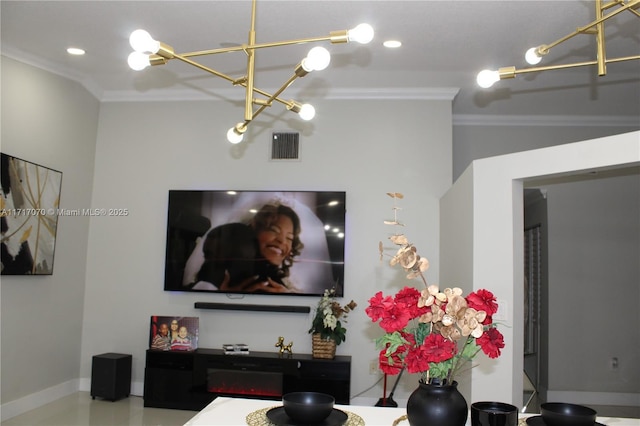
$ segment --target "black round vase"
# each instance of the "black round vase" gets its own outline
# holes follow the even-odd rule
[[[445,384],[427,383],[419,382],[419,386],[410,396],[407,403],[407,418],[411,426],[464,426],[466,422],[468,414],[468,407],[466,401],[457,388],[457,381],[450,384]]]

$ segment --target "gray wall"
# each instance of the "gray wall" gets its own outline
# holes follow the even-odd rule
[[[1,297],[1,319],[2,403],[52,387],[75,387],[79,376],[89,221],[89,217],[60,217],[58,223],[53,276],[2,276]],[[79,84],[18,62],[2,57],[2,111],[1,120],[2,152],[63,172],[61,198],[62,205],[68,208],[82,208],[90,205],[94,168],[95,143],[98,125],[99,103]]]
[[[590,309],[579,318],[590,325],[581,332],[574,332],[574,321],[567,321],[567,300],[579,299],[608,290],[613,285],[622,287],[627,295],[623,304],[640,301],[640,276],[638,263],[640,246],[639,217],[640,177],[635,169],[630,175],[613,177],[605,174],[575,178],[547,179],[539,186],[548,191],[549,217],[548,239],[549,243],[548,264],[542,266],[549,269],[549,284],[548,303],[542,306],[544,316],[548,313],[548,335],[542,339],[541,391],[548,391],[547,399],[568,401],[581,397],[583,402],[627,405],[636,403],[640,389],[640,382],[627,379],[639,376],[637,345],[627,344],[639,337],[637,330],[630,332],[624,327],[617,326],[616,320],[605,318],[596,321],[591,315],[598,298],[589,299]],[[454,182],[473,160],[595,138],[607,135],[623,134],[640,128],[640,118],[635,120],[621,120],[625,125],[596,125],[585,121],[578,125],[575,120],[567,119],[567,125],[546,127],[539,125],[486,125],[462,123],[454,126],[453,134]],[[637,310],[627,306],[621,309],[625,323],[635,324],[640,323]],[[607,343],[597,344],[594,350],[593,336],[599,333],[606,336]],[[622,361],[618,370],[612,370],[610,366],[612,356]],[[595,232],[579,235],[590,226]],[[527,187],[539,187],[534,181]],[[615,275],[611,277],[611,269],[616,270]],[[566,335],[574,336],[568,342]]]
[[[640,219],[640,178],[638,167],[593,174],[582,174],[568,178],[558,178],[530,184],[544,192],[544,199],[525,207],[531,219],[524,225],[542,224],[543,241],[547,248],[543,260],[542,346],[540,371],[541,377],[540,390],[547,394],[546,400],[563,400],[576,395],[593,400],[607,401],[614,393],[622,401],[630,399],[628,394],[640,394],[640,382],[628,378],[640,376],[637,347],[627,342],[640,340],[640,330],[627,325],[640,323],[640,315],[634,307],[640,299]],[[615,315],[602,315],[611,299],[615,299]],[[618,368],[612,368],[613,357],[618,358]]]
[[[399,190],[406,194],[405,220],[421,249],[438,265],[438,200],[451,184],[451,104],[447,101],[369,101],[364,105],[356,101],[315,102],[319,118],[301,131],[301,160],[288,162],[268,161],[270,129],[263,129],[260,122],[250,129],[250,144],[235,147],[224,141],[226,130],[243,111],[220,102],[108,103],[102,105],[96,151],[95,179],[92,208],[128,208],[131,214],[124,218],[93,218],[90,231],[80,377],[89,379],[91,355],[108,351],[133,353],[133,381],[142,383],[144,375],[144,356],[148,341],[150,315],[200,316],[200,347],[218,348],[229,342],[244,342],[256,351],[271,351],[279,335],[293,341],[295,352],[311,353],[311,339],[307,331],[311,323],[311,315],[195,310],[194,301],[229,302],[227,295],[166,293],[163,289],[167,189],[343,190],[347,192],[345,300],[354,299],[360,306],[349,318],[346,343],[338,347],[338,354],[351,354],[355,360],[352,369],[352,394],[360,393],[380,378],[369,374],[369,360],[376,359],[377,353],[373,340],[379,332],[364,313],[367,301],[378,289],[397,289],[397,272],[378,262],[377,244],[389,234],[382,221],[392,213],[392,202],[385,192]],[[319,298],[249,295],[242,302],[256,304],[291,304],[315,307]],[[405,126],[405,122],[427,123],[428,135],[421,126]],[[380,391],[375,387],[367,396],[379,398]],[[277,119],[273,127],[287,127]],[[437,265],[432,276],[437,280]]]
[[[595,177],[574,182],[544,185],[547,195],[549,231],[549,398],[563,397],[562,391],[640,393],[640,381],[633,379],[640,377],[640,354],[636,342],[640,341],[640,311],[636,308],[640,298],[640,176],[635,168],[635,173],[618,176]],[[618,358],[618,369],[613,369],[611,363],[613,357]]]
[[[392,213],[387,191],[404,191],[403,214],[409,237],[430,260],[429,281],[439,282],[439,200],[451,185],[453,173],[451,102],[442,100],[380,101],[318,101],[316,121],[302,124],[283,114],[265,116],[269,123],[255,122],[246,145],[232,147],[224,141],[226,129],[238,120],[242,108],[221,102],[99,103],[75,83],[3,58],[2,67],[2,151],[63,171],[62,208],[128,208],[131,215],[121,218],[95,217],[68,217],[60,219],[54,276],[48,277],[2,277],[2,407],[17,410],[78,388],[88,390],[92,355],[111,351],[131,353],[134,358],[133,391],[141,394],[150,315],[193,315],[201,317],[201,347],[219,347],[223,342],[243,340],[254,350],[271,350],[278,334],[294,341],[295,352],[310,352],[310,316],[194,310],[193,301],[228,301],[224,295],[170,294],[162,291],[167,189],[330,189],[347,191],[347,260],[345,300],[354,299],[361,305],[350,318],[346,343],[338,347],[338,353],[353,355],[352,394],[360,393],[380,378],[369,374],[369,362],[377,357],[373,341],[381,332],[364,314],[367,299],[380,289],[390,294],[406,283],[399,272],[377,262],[377,245],[389,233],[381,221]],[[301,160],[296,162],[273,162],[268,159],[270,132],[279,130],[299,131],[302,137]],[[257,296],[244,299],[248,303],[316,305],[317,299]],[[406,376],[396,394],[401,401],[415,388],[415,377]],[[380,385],[362,395],[375,401],[383,393]],[[549,127],[538,134],[552,134],[558,129]]]
[[[477,123],[481,120],[454,120],[453,137],[453,181],[457,179],[473,160],[574,142],[612,135],[624,133],[640,129],[640,116],[635,119],[626,118],[618,123],[595,117],[591,121],[584,119],[578,120],[574,117],[564,117],[564,122],[557,120],[553,126],[544,125],[544,121],[534,116],[524,117],[519,120],[520,124],[512,123],[508,120],[492,120],[489,115],[483,123]]]
[[[513,340],[514,344],[503,349],[503,354],[497,362],[479,361],[479,367],[473,370],[472,394],[476,400],[487,398],[520,401],[522,397],[522,375],[513,373],[523,369],[522,351],[523,255],[523,184],[532,185],[553,184],[552,180],[568,176],[583,177],[587,171],[614,169],[629,173],[629,182],[619,182],[614,193],[625,194],[615,204],[611,197],[597,197],[597,191],[588,190],[578,196],[572,190],[564,191],[561,203],[574,204],[581,211],[548,220],[569,221],[584,227],[590,214],[583,212],[585,204],[598,212],[596,223],[603,228],[602,218],[606,217],[607,236],[601,234],[587,244],[575,234],[566,240],[564,250],[578,250],[588,256],[568,256],[570,267],[561,279],[572,282],[573,286],[568,292],[564,283],[554,283],[549,297],[560,311],[549,305],[551,320],[549,327],[564,328],[564,332],[553,333],[554,354],[559,361],[552,366],[557,371],[562,371],[562,380],[553,382],[553,399],[584,404],[637,405],[640,401],[634,363],[638,355],[637,346],[632,344],[618,359],[629,359],[625,372],[620,365],[619,373],[607,372],[602,363],[615,354],[603,354],[635,341],[637,332],[629,330],[626,336],[611,334],[616,343],[607,348],[610,336],[604,336],[608,329],[637,323],[637,312],[626,313],[627,302],[618,302],[618,297],[629,297],[636,305],[638,298],[638,222],[638,190],[640,155],[640,132],[630,132],[614,136],[477,160],[461,176],[443,198],[441,215],[455,216],[456,210],[469,210],[468,197],[472,189],[473,227],[471,236],[474,247],[472,258],[464,251],[460,252],[458,262],[464,267],[473,265],[473,288],[482,288],[490,283],[501,307],[516,314],[507,314],[506,342]],[[632,283],[619,295],[605,286],[614,281]],[[446,243],[456,236],[450,229],[459,230],[450,225],[441,229],[441,242]],[[596,296],[593,284],[582,276],[583,269],[592,272],[599,282]],[[609,252],[601,256],[603,262],[591,260],[594,253],[599,253],[594,245],[606,246]],[[448,276],[458,265],[442,261],[442,277]],[[617,313],[607,316],[603,298],[612,301]],[[550,253],[550,270],[565,259]],[[464,233],[468,227],[468,219],[464,216],[459,219]],[[612,245],[623,245],[626,249],[613,254]],[[622,213],[614,213],[616,204],[621,207]],[[551,228],[549,234],[561,231]],[[594,271],[601,267],[607,272]],[[621,236],[620,229],[629,234]]]
[[[62,208],[128,208],[129,217],[65,218],[60,225],[55,272],[42,299],[43,286],[34,289],[35,280],[25,277],[3,280],[2,341],[2,392],[3,416],[40,404],[75,389],[89,390],[91,355],[107,352],[124,352],[133,354],[133,394],[141,394],[150,315],[182,315],[201,317],[201,347],[218,347],[228,341],[245,341],[254,350],[271,350],[279,334],[294,342],[295,352],[310,353],[310,315],[194,310],[194,301],[228,301],[227,296],[165,293],[162,289],[168,189],[322,189],[347,191],[347,259],[345,299],[355,299],[360,305],[349,319],[347,342],[338,348],[338,353],[354,355],[352,393],[359,393],[379,381],[380,375],[369,375],[369,360],[378,359],[374,341],[381,331],[365,316],[366,301],[378,290],[395,291],[406,282],[402,273],[378,262],[377,246],[390,232],[381,221],[393,213],[387,191],[403,191],[407,197],[404,215],[415,242],[433,263],[429,278],[438,281],[439,198],[451,186],[451,101],[433,100],[393,101],[326,101],[315,104],[319,115],[313,123],[302,124],[285,116],[265,116],[269,123],[257,121],[250,130],[248,143],[233,147],[225,141],[226,129],[238,120],[243,108],[222,102],[98,103],[73,83],[7,60],[3,70],[3,102],[14,105],[11,123],[3,107],[3,151],[64,171]],[[301,161],[269,162],[270,131],[283,129],[301,132]],[[254,296],[244,299],[248,303],[316,305],[319,298]],[[36,122],[56,123],[39,137],[26,137],[22,134],[38,129],[19,126],[33,118]],[[40,149],[50,147],[52,137],[68,143],[53,155],[37,157]],[[49,85],[35,92],[38,106],[19,101],[30,86]],[[382,395],[380,385],[363,396],[376,400]],[[7,89],[23,78],[29,79],[20,92]],[[44,341],[64,350],[42,350]],[[34,116],[33,108],[39,108],[46,119]],[[50,93],[59,89],[64,100]],[[72,224],[83,229],[69,233]],[[413,379],[406,393],[416,387]]]

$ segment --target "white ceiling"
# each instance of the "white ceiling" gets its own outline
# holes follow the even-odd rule
[[[296,81],[284,96],[310,102],[319,97],[390,97],[405,98],[434,95],[449,88],[459,89],[453,105],[455,114],[582,115],[640,118],[640,60],[609,64],[606,76],[598,77],[594,66],[527,74],[499,82],[491,89],[481,89],[475,85],[475,76],[481,69],[507,66],[526,67],[523,57],[529,47],[552,42],[595,19],[595,6],[592,0],[413,1],[257,0],[256,42],[268,42],[329,35],[330,31],[352,28],[364,21],[375,27],[376,36],[370,45],[324,43],[333,54],[330,68]],[[167,97],[226,99],[244,97],[241,89],[176,60],[137,73],[129,69],[126,60],[130,50],[127,37],[134,29],[143,28],[180,53],[247,43],[250,24],[251,4],[248,0],[204,1],[2,1],[0,5],[2,53],[80,81],[101,100],[160,98]],[[262,49],[256,55],[256,86],[268,90],[276,88],[292,75],[293,68],[311,46],[296,45]],[[606,22],[607,58],[640,54],[640,18],[627,11]],[[595,36],[579,35],[553,49],[541,65],[595,60]],[[236,52],[199,58],[202,63],[228,75],[240,78],[246,71],[246,56]],[[404,46],[393,51],[382,47],[381,42],[391,38],[402,40]],[[71,45],[85,49],[87,54],[81,57],[70,56],[64,50]]]

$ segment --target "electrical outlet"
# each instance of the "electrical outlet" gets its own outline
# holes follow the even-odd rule
[[[499,306],[498,312],[495,313],[493,317],[494,320],[505,321],[507,321],[509,312],[508,311],[508,303],[506,300],[502,299],[498,299],[497,302]]]
[[[378,374],[379,371],[378,362],[377,360],[374,360],[370,361],[369,369],[369,373],[370,375],[374,375]]]

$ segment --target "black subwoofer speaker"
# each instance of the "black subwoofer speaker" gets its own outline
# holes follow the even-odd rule
[[[128,397],[130,393],[131,381],[132,355],[116,353],[105,353],[92,357],[91,395],[93,399],[99,397],[114,401],[124,397]]]

